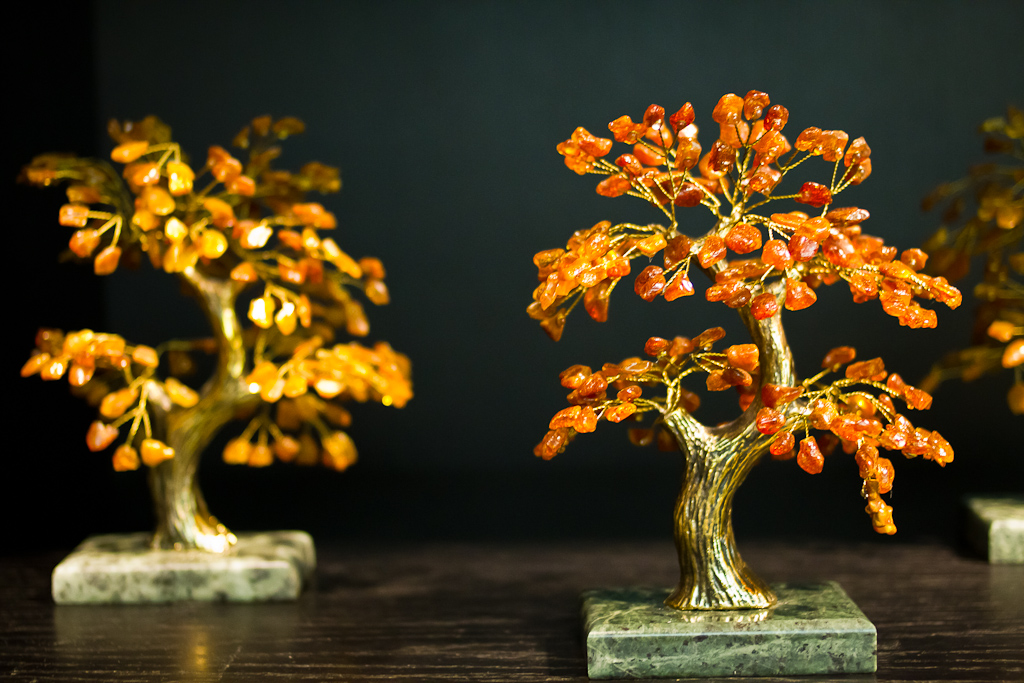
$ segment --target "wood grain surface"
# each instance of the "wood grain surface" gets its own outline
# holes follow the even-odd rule
[[[180,604],[160,606],[55,606],[49,596],[49,573],[60,554],[0,559],[0,675],[4,680],[25,681],[585,681],[586,668],[580,640],[579,593],[585,588],[634,584],[669,585],[675,581],[674,553],[669,543],[620,543],[487,545],[469,544],[321,547],[317,583],[294,604]],[[878,628],[878,674],[843,677],[843,681],[1024,681],[1024,566],[994,566],[941,545],[805,546],[767,543],[742,545],[745,558],[768,580],[837,579]]]

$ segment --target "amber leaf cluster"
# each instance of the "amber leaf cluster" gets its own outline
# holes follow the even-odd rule
[[[337,327],[360,338],[370,332],[364,309],[354,292],[378,306],[389,302],[384,266],[376,257],[353,258],[325,233],[337,228],[336,216],[306,195],[337,192],[341,185],[338,169],[311,161],[295,172],[272,167],[282,150],[277,143],[305,129],[299,119],[263,116],[254,119],[232,141],[237,153],[212,145],[199,164],[193,163],[172,138],[170,128],[154,116],[135,122],[110,122],[108,130],[116,145],[109,156],[121,171],[100,160],[53,154],[41,155],[22,171],[24,181],[42,186],[65,182],[68,201],[59,211],[59,224],[73,229],[68,248],[78,258],[91,260],[95,274],[107,275],[145,258],[156,268],[191,282],[214,280],[229,283],[237,295],[247,290],[249,328],[230,340],[171,340],[154,348],[128,344],[120,336],[81,330],[66,333],[44,328],[36,338],[36,350],[21,372],[51,380],[67,375],[70,384],[99,406],[100,417],[89,429],[86,443],[92,451],[104,450],[116,440],[123,425],[131,423],[126,439],[113,456],[115,470],[136,469],[140,462],[152,466],[175,456],[172,448],[153,438],[149,414],[155,404],[162,411],[196,406],[202,396],[177,378],[194,370],[191,352],[215,353],[220,343],[242,343],[252,368],[245,382],[263,404],[241,437],[232,441],[223,453],[226,462],[263,466],[274,460],[323,463],[341,470],[355,460],[355,448],[344,430],[351,418],[337,402],[371,400],[401,408],[411,396],[409,360],[383,342],[369,348],[353,343],[332,345]]]
[[[744,98],[730,93],[721,98],[711,115],[718,136],[706,150],[699,141],[694,109],[689,102],[669,117],[660,105],[651,105],[638,123],[625,115],[608,124],[614,139],[600,138],[581,127],[556,147],[570,170],[606,176],[597,184],[597,193],[610,197],[629,195],[644,199],[667,219],[667,223],[633,224],[604,221],[575,232],[563,248],[548,249],[535,255],[539,283],[527,312],[556,340],[561,336],[567,314],[581,301],[589,315],[600,322],[607,319],[609,296],[621,279],[632,274],[634,259],[659,260],[641,268],[632,281],[635,293],[648,302],[660,297],[670,301],[697,293],[691,274],[694,263],[711,278],[704,297],[736,309],[747,308],[759,319],[813,305],[818,287],[845,281],[857,303],[878,299],[886,312],[909,327],[935,327],[935,312],[921,307],[916,299],[934,299],[955,308],[962,296],[946,279],[921,273],[928,256],[917,248],[902,252],[861,230],[870,213],[860,207],[834,206],[837,195],[871,176],[871,150],[863,137],[851,141],[846,131],[805,128],[792,144],[783,132],[790,116],[785,106],[771,103],[767,94],[752,90]],[[831,165],[830,177],[791,185],[788,177],[806,161],[818,158]],[[711,213],[712,227],[694,235],[683,232],[679,220],[695,218],[686,211],[698,207]],[[767,282],[784,279],[786,296],[781,300],[765,290]],[[766,205],[784,199],[805,208],[769,212]],[[631,149],[609,161],[614,141],[628,145]]]
[[[995,156],[992,162],[974,166],[967,177],[939,186],[924,202],[925,211],[941,207],[943,224],[925,245],[933,254],[927,270],[954,282],[968,275],[975,260],[982,262],[980,281],[975,286],[975,329],[970,347],[952,352],[935,365],[923,385],[933,389],[944,380],[955,378],[970,381],[986,373],[1012,369],[1012,383],[1007,395],[1008,408],[1015,414],[1024,414],[1024,257],[1024,111],[1010,106],[1005,116],[990,119],[981,126],[985,151]]]
[[[796,459],[797,465],[809,474],[821,473],[826,457],[838,448],[856,460],[874,529],[880,533],[895,534],[891,507],[878,496],[891,491],[895,475],[892,460],[879,455],[879,449],[901,452],[907,458],[921,457],[944,466],[955,458],[952,447],[938,432],[916,427],[897,409],[895,401],[901,401],[910,410],[926,410],[933,400],[929,393],[906,383],[897,373],[888,373],[880,357],[856,362],[856,350],[848,346],[831,349],[822,361],[822,372],[793,387],[759,382],[759,350],[755,344],[732,345],[717,353],[712,346],[726,335],[722,328],[711,328],[694,337],[650,338],[643,349],[650,360],[634,357],[597,369],[575,364],[560,374],[561,386],[571,390],[567,397],[570,406],[553,415],[548,431],[534,450],[534,455],[548,460],[561,453],[577,434],[594,432],[600,419],[615,422],[637,419],[644,411],[659,413],[651,427],[630,429],[630,440],[637,445],[656,443],[665,451],[677,448],[673,438],[661,425],[661,416],[678,408],[692,413],[701,405],[699,396],[683,387],[681,381],[693,373],[705,373],[704,384],[709,391],[736,390],[741,409],[747,410],[758,396],[761,400],[755,423],[762,444],[775,460]],[[664,386],[664,395],[644,396],[644,388]],[[837,373],[845,366],[844,374],[826,383],[826,376]]]

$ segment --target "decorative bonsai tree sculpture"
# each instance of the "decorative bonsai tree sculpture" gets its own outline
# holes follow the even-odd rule
[[[647,265],[634,277],[633,290],[647,302],[662,297],[670,301],[696,294],[690,274],[699,269],[710,281],[703,298],[736,309],[753,342],[714,351],[711,347],[725,335],[722,328],[709,329],[692,338],[649,338],[644,348],[649,360],[634,356],[596,370],[577,364],[560,374],[571,406],[557,413],[534,453],[546,460],[555,456],[578,434],[592,432],[600,419],[617,422],[653,411],[655,430],[630,430],[634,443],[673,442],[685,454],[685,477],[673,518],[682,578],[666,604],[679,609],[762,608],[774,603],[772,591],[741,560],[730,523],[734,491],[766,451],[779,460],[793,459],[809,474],[820,472],[828,449],[837,444],[857,459],[873,527],[880,533],[893,534],[892,508],[880,497],[893,487],[892,461],[879,455],[879,447],[945,464],[953,460],[953,450],[938,433],[915,427],[897,410],[894,398],[914,409],[929,408],[931,396],[887,372],[880,357],[856,362],[854,348],[840,347],[826,353],[820,374],[798,382],[780,316],[781,307],[794,312],[813,305],[818,287],[845,281],[857,303],[878,298],[885,311],[910,328],[936,326],[935,312],[921,308],[915,297],[958,306],[962,295],[944,279],[919,273],[927,256],[917,248],[902,252],[860,231],[869,211],[854,207],[834,207],[835,197],[871,175],[870,149],[862,137],[849,143],[846,132],[812,127],[800,132],[792,146],[783,133],[789,111],[755,90],[744,97],[725,94],[711,113],[719,135],[705,154],[698,140],[693,106],[689,103],[667,118],[662,107],[652,104],[638,123],[623,115],[608,125],[616,141],[633,147],[613,163],[605,159],[614,143],[579,128],[557,148],[573,171],[607,176],[596,187],[601,196],[630,195],[642,199],[659,211],[665,222],[644,224],[602,222],[573,234],[565,248],[542,251],[534,257],[540,283],[527,310],[555,341],[560,338],[567,314],[581,301],[592,319],[606,321],[610,293],[632,270],[631,261],[662,255],[663,263]],[[700,398],[682,385],[685,379],[702,371],[708,391],[738,390],[741,414],[730,422],[709,427],[695,417]],[[795,170],[818,157],[829,163],[824,183],[809,181],[782,192]],[[697,237],[684,234],[680,220],[697,212],[698,206],[712,215]],[[790,199],[816,211],[814,216],[800,211],[769,213],[767,205]],[[664,386],[664,397],[647,397],[643,387]],[[820,445],[809,429],[828,431]],[[845,372],[835,379],[825,379],[845,365]]]
[[[209,514],[195,478],[200,455],[224,425],[235,418],[252,418],[241,436],[230,441],[223,452],[225,462],[260,467],[277,460],[345,469],[356,460],[356,449],[345,431],[351,416],[339,403],[351,399],[402,407],[411,396],[409,360],[381,341],[371,348],[352,343],[333,344],[335,328],[342,325],[351,336],[365,336],[369,329],[362,305],[351,294],[359,290],[375,305],[389,302],[382,263],[374,258],[353,259],[332,239],[319,233],[336,228],[336,218],[320,204],[304,201],[308,192],[331,193],[341,189],[338,170],[312,161],[294,173],[270,166],[281,151],[276,142],[305,129],[298,119],[256,117],[233,141],[249,155],[245,164],[220,146],[211,147],[201,169],[189,164],[166,125],[153,116],[138,122],[111,122],[108,130],[117,144],[110,156],[125,167],[120,175],[105,161],[52,154],[37,157],[23,172],[29,183],[45,186],[68,181],[68,200],[59,213],[60,224],[75,229],[68,246],[76,257],[92,260],[96,275],[112,274],[120,263],[146,256],[154,267],[176,276],[205,312],[214,338],[167,341],[156,347],[128,343],[120,336],[84,330],[41,329],[34,353],[22,369],[23,377],[38,373],[45,381],[67,377],[72,388],[98,407],[101,418],[89,426],[85,441],[91,451],[103,451],[127,431],[113,455],[113,469],[124,472],[146,464],[158,522],[152,547],[224,552],[237,538]],[[193,370],[192,352],[216,353],[215,371],[197,390],[177,379]],[[244,329],[236,310],[247,289],[249,328]]]
[[[921,386],[931,391],[946,379],[958,377],[968,381],[987,373],[1012,368],[1014,380],[1006,398],[1013,414],[1024,414],[1024,285],[1019,276],[1024,274],[1024,112],[1011,106],[1005,117],[991,118],[980,127],[986,135],[985,150],[1000,155],[999,161],[973,167],[968,177],[939,186],[923,203],[926,211],[941,203],[944,207],[943,224],[924,246],[934,254],[927,271],[955,281],[966,276],[975,257],[980,257],[984,263],[981,280],[973,289],[978,305],[975,311],[975,326],[970,347],[949,353],[935,365]]]

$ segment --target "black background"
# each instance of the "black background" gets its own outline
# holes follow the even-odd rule
[[[84,266],[56,262],[69,234],[55,220],[63,193],[13,185],[17,170],[36,153],[58,149],[105,156],[111,146],[104,133],[107,118],[137,119],[153,112],[171,124],[184,148],[200,158],[209,144],[225,144],[255,114],[294,115],[306,121],[307,133],[287,141],[280,166],[294,168],[311,159],[341,166],[344,188],[323,203],[339,217],[336,239],[351,254],[382,257],[394,303],[369,311],[372,339],[386,339],[413,359],[416,397],[404,410],[357,406],[352,433],[362,458],[348,473],[278,466],[259,470],[226,466],[211,451],[200,474],[212,511],[233,529],[303,528],[319,539],[480,539],[666,536],[680,475],[680,456],[629,446],[623,430],[607,424],[546,464],[530,455],[550,416],[565,405],[556,373],[574,362],[596,365],[638,354],[647,336],[693,335],[714,324],[727,326],[726,344],[747,341],[731,310],[698,299],[646,304],[621,291],[604,325],[573,315],[561,342],[554,345],[524,313],[535,281],[532,253],[562,244],[572,232],[603,219],[657,222],[655,210],[631,198],[608,200],[593,193],[596,176],[581,178],[565,168],[554,147],[580,124],[601,135],[607,122],[625,113],[637,118],[652,101],[671,111],[691,100],[702,123],[722,93],[761,89],[790,109],[789,137],[811,124],[868,138],[875,174],[841,198],[872,212],[865,229],[902,248],[918,245],[937,227],[938,217],[920,212],[920,199],[939,182],[959,177],[981,157],[977,123],[1024,99],[1024,6],[1018,2],[875,2],[856,3],[394,2],[88,3],[28,6],[7,47],[9,123],[3,185],[7,241],[5,305],[13,314],[6,336],[7,445],[0,475],[0,511],[8,529],[5,550],[70,547],[88,533],[146,529],[152,524],[143,472],[118,474],[109,468],[109,454],[91,454],[82,442],[93,411],[69,396],[66,385],[16,377],[39,325],[114,331],[138,343],[206,334],[201,316],[170,278],[145,268],[100,281]],[[942,431],[957,451],[953,465],[898,461],[892,502],[903,539],[955,535],[961,494],[971,491],[1022,490],[1024,422],[1005,408],[1008,374],[941,388],[931,412],[910,416],[916,424]],[[815,478],[788,462],[759,464],[736,500],[736,535],[873,540],[852,458],[836,453]],[[945,350],[967,343],[971,302],[956,311],[940,310],[937,330],[906,330],[874,303],[855,305],[842,285],[822,291],[814,308],[785,316],[800,374],[813,373],[827,349],[849,343],[865,358],[882,355],[890,369],[916,381]],[[730,417],[733,402],[710,397],[700,416],[708,422]],[[825,165],[806,165],[807,180],[825,176]],[[706,227],[706,214],[694,213],[691,235]]]

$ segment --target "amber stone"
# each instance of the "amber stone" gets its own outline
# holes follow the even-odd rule
[[[126,164],[137,160],[144,154],[149,147],[148,141],[144,140],[133,140],[121,144],[115,147],[111,152],[110,156],[112,160],[119,163]]]
[[[114,419],[124,414],[128,407],[135,403],[138,397],[138,391],[132,388],[124,388],[117,391],[107,394],[100,403],[99,411],[102,416],[108,419]]]
[[[249,459],[247,463],[250,467],[264,467],[273,464],[273,452],[267,444],[256,444],[249,453]]]
[[[755,372],[759,367],[759,352],[758,347],[754,344],[730,345],[725,351],[729,364],[734,367],[743,369],[749,372]]]
[[[789,115],[788,109],[781,105],[776,104],[769,108],[764,117],[764,125],[765,129],[774,130],[780,130],[785,127],[788,121]]]
[[[596,157],[600,157],[606,155],[610,150],[613,144],[612,140],[598,137],[592,134],[583,127],[578,127],[573,133],[571,137],[572,141],[576,143],[582,151],[589,155]]]
[[[669,348],[668,353],[672,358],[677,360],[683,356],[692,352],[697,348],[695,341],[685,337],[677,336],[673,340]]]
[[[559,377],[561,385],[565,388],[572,389],[577,389],[583,384],[584,380],[592,374],[591,368],[587,366],[577,364],[570,367],[560,373]]]
[[[175,196],[180,196],[188,193],[192,191],[194,178],[194,171],[185,163],[171,161],[166,164],[166,169],[168,180],[168,189],[171,194]]]
[[[587,376],[577,390],[581,396],[595,396],[605,392],[608,386],[607,377],[600,371]]]
[[[821,363],[821,367],[824,368],[851,362],[856,358],[856,351],[853,347],[847,346],[840,346],[832,349],[826,354]]]
[[[637,143],[633,149],[633,157],[641,163],[647,166],[659,166],[665,163],[665,158],[661,153],[654,150],[642,143]]]
[[[756,427],[761,434],[769,435],[774,434],[780,430],[786,422],[786,418],[784,414],[771,408],[763,407],[758,412],[756,418]]]
[[[852,142],[843,159],[844,165],[848,167],[852,165],[858,164],[869,157],[871,152],[870,148],[863,137],[859,137]]]
[[[895,474],[893,464],[888,458],[882,457],[877,457],[873,473],[879,484],[879,493],[883,494],[889,492],[892,488]]]
[[[868,219],[870,215],[868,211],[857,207],[841,207],[829,210],[825,216],[833,225],[840,228],[858,224]]]
[[[97,452],[105,449],[116,439],[119,433],[119,429],[97,420],[90,424],[86,437],[87,446],[90,451]]]
[[[705,176],[714,178],[719,177],[728,173],[734,168],[736,160],[736,150],[730,145],[720,140],[716,140],[707,156],[707,172]]]
[[[801,310],[810,306],[816,301],[817,295],[805,282],[786,278],[786,287],[785,308],[792,311]]]
[[[860,446],[856,452],[855,461],[858,466],[861,478],[867,479],[871,474],[874,471],[879,454],[877,448],[867,444]]]
[[[611,422],[617,423],[632,416],[636,412],[637,408],[633,403],[627,402],[607,408],[603,414],[604,418]]]
[[[785,242],[778,239],[772,239],[765,242],[762,252],[761,259],[767,264],[781,271],[786,269],[793,265],[794,259]]]
[[[69,249],[77,256],[84,258],[89,257],[99,244],[100,240],[100,236],[97,230],[89,229],[83,229],[75,231],[69,241]]]
[[[829,429],[834,420],[838,417],[838,412],[833,402],[826,399],[817,399],[811,403],[810,407],[811,411],[810,416],[811,425],[816,429],[823,430]]]
[[[642,388],[636,384],[628,384],[619,391],[616,396],[617,400],[624,401],[632,401],[638,398],[642,395]]]
[[[797,234],[790,238],[787,247],[795,262],[804,262],[808,261],[814,257],[818,250],[819,244],[815,241],[805,236]]]
[[[848,379],[870,379],[873,381],[879,381],[886,378],[886,373],[883,360],[880,357],[868,360],[862,361],[850,365],[846,368],[845,377]]]
[[[809,127],[800,133],[794,143],[794,147],[800,151],[808,151],[815,147],[820,139],[823,132],[820,128],[814,127]]]
[[[793,458],[793,451],[795,444],[795,438],[792,432],[788,431],[783,431],[778,433],[768,449],[773,459],[780,460],[787,460]]]
[[[794,387],[767,383],[762,386],[761,393],[762,402],[767,406],[771,408],[777,408],[782,405],[789,403],[801,395],[804,391],[804,387]]]
[[[779,309],[777,300],[773,294],[765,292],[754,296],[750,304],[751,310],[756,320],[764,320],[774,315]]]
[[[720,133],[718,142],[735,150],[741,148],[750,139],[750,126],[744,121],[740,121],[732,124],[720,124]]]
[[[690,102],[686,102],[678,111],[670,116],[669,121],[670,126],[676,133],[693,123],[695,116],[694,108]]]
[[[781,172],[766,165],[763,165],[758,167],[754,173],[750,176],[747,186],[748,192],[758,192],[767,195],[775,188],[780,181],[782,176]]]
[[[107,275],[113,273],[117,268],[122,252],[121,248],[116,246],[111,245],[100,251],[96,256],[94,262],[94,271],[96,275]]]
[[[1018,338],[1007,344],[1002,355],[1001,363],[1004,368],[1011,368],[1016,367],[1024,363],[1024,338]]]
[[[990,337],[1000,342],[1007,342],[1014,337],[1016,327],[1013,323],[1006,320],[996,320],[991,323],[987,329],[986,334]]]
[[[643,122],[634,124],[631,118],[627,115],[623,115],[608,124],[609,129],[612,133],[616,141],[635,145],[647,130],[647,126]]]
[[[663,255],[665,269],[669,269],[689,258],[693,242],[687,235],[678,234],[667,240]]]
[[[59,211],[59,222],[61,226],[82,228],[87,224],[88,220],[89,206],[82,204],[64,204]]]
[[[652,301],[660,295],[665,288],[667,283],[663,274],[663,269],[657,266],[651,265],[645,268],[637,277],[634,284],[634,289],[635,293],[648,302]]]
[[[844,178],[848,178],[851,185],[859,185],[871,175],[872,169],[872,164],[871,159],[865,159],[849,169]]]
[[[631,182],[626,174],[622,173],[610,176],[598,183],[596,190],[599,195],[610,197],[615,197],[620,196],[628,192],[631,188]]]
[[[760,91],[750,90],[743,99],[743,114],[746,119],[751,120],[759,118],[762,113],[764,108],[770,105],[770,99],[767,93]]]
[[[724,240],[716,234],[711,234],[704,238],[703,242],[697,255],[700,265],[705,268],[709,267],[722,259],[726,254],[726,245]]]
[[[637,249],[646,256],[651,257],[666,246],[667,242],[663,235],[659,233],[655,233],[638,241],[636,244]]]
[[[710,302],[726,301],[736,294],[739,290],[744,288],[742,281],[736,280],[733,280],[713,285],[705,291],[705,299]]]
[[[241,438],[236,438],[229,441],[224,448],[222,452],[222,459],[226,464],[235,465],[243,465],[248,464],[250,455],[253,448],[252,444],[248,440]]]
[[[697,336],[693,338],[692,342],[693,348],[701,348],[710,347],[713,343],[722,339],[726,333],[722,327],[713,327],[704,331]]]
[[[739,121],[743,110],[744,104],[744,100],[735,94],[729,93],[721,97],[712,112],[712,118],[715,122],[720,124],[727,123],[735,123]]]
[[[909,407],[920,410],[925,410],[931,407],[932,401],[932,396],[923,390],[909,385],[905,385],[903,393],[903,397],[907,403]]]
[[[732,387],[732,385],[724,376],[724,372],[721,370],[717,370],[709,373],[706,379],[706,388],[710,391],[723,391]]]
[[[114,470],[120,472],[138,470],[140,463],[138,453],[135,448],[127,444],[123,444],[115,450],[112,459],[112,465]]]
[[[826,186],[815,182],[805,182],[802,186],[795,201],[817,207],[821,207],[831,202],[832,197],[830,189]]]
[[[808,437],[801,440],[797,459],[797,464],[806,472],[810,474],[816,474],[822,471],[824,461],[824,457],[819,448],[817,442],[814,437]]]
[[[646,354],[651,356],[656,357],[669,348],[671,342],[665,339],[658,337],[650,337],[645,344],[644,350]]]
[[[838,130],[825,130],[821,135],[816,144],[812,150],[812,154],[821,154],[824,160],[832,162],[838,161],[842,157],[849,136],[844,131]]]
[[[676,150],[675,167],[678,169],[690,169],[697,165],[701,157],[702,147],[696,137],[692,137],[681,134],[679,138],[679,142]]]
[[[762,236],[760,230],[754,226],[747,223],[738,223],[730,230],[725,239],[725,243],[728,248],[739,254],[746,254],[761,248],[762,244]]]

